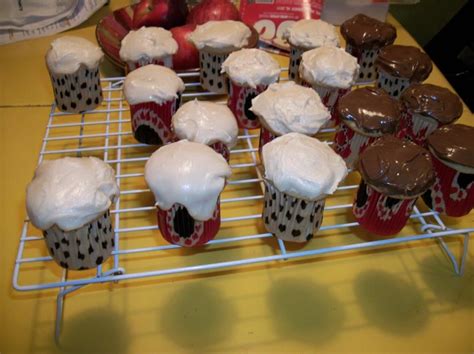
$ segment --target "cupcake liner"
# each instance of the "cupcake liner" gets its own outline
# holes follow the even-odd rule
[[[391,236],[400,232],[406,224],[409,217],[416,202],[417,197],[410,199],[399,199],[387,196],[377,191],[368,185],[363,181],[361,181],[353,207],[353,214],[360,225],[366,230],[374,234],[382,236]]]
[[[49,253],[56,263],[62,267],[72,270],[81,270],[94,268],[106,261],[111,254],[114,247],[114,233],[111,221],[109,209],[105,213],[95,220],[78,229],[70,231],[64,231],[55,225],[47,230],[43,231],[43,234]]]
[[[229,96],[227,103],[228,106],[236,118],[239,128],[243,128],[254,129],[260,127],[260,123],[257,116],[253,112],[249,110],[252,105],[252,99],[254,98],[262,92],[266,90],[267,85],[259,85],[255,88],[239,85],[230,80]]]
[[[230,160],[230,151],[228,147],[224,143],[220,142],[216,142],[216,143],[209,145],[212,149],[223,156],[226,160],[228,163]]]
[[[389,74],[385,71],[379,68],[378,70],[377,87],[383,89],[393,97],[398,99],[402,93],[411,83],[409,79],[396,77]]]
[[[102,89],[100,83],[99,68],[90,69],[83,65],[74,73],[70,74],[57,74],[50,72],[50,77],[54,93],[56,106],[60,110],[64,112],[75,113],[79,113],[96,108],[102,101]]]
[[[357,83],[368,83],[372,82],[376,79],[377,73],[374,64],[376,58],[377,58],[380,48],[368,49],[364,49],[360,48],[347,44],[346,47],[346,52],[347,52],[358,59],[358,63],[360,67],[358,76]]]
[[[289,79],[298,83],[300,81],[299,76],[299,66],[301,61],[301,57],[302,55],[306,50],[302,48],[300,48],[290,45],[290,54],[288,72],[288,77]]]
[[[158,223],[163,238],[170,243],[186,247],[195,247],[203,245],[213,239],[216,235],[220,227],[220,202],[218,201],[211,219],[204,221],[199,221],[192,218],[185,207],[179,204],[175,204],[168,210],[163,210],[157,207]]]
[[[260,135],[259,140],[259,152],[261,156],[263,146],[276,138],[277,138],[277,136],[273,134],[270,130],[266,129],[264,125],[261,125]]]
[[[413,114],[409,112],[404,112],[400,121],[399,129],[396,135],[397,137],[410,140],[419,145],[424,147],[426,144],[426,139],[441,125],[437,120],[425,117],[417,113]]]
[[[474,175],[460,172],[450,167],[445,164],[433,154],[431,155],[436,175],[436,180],[434,184],[422,197],[427,206],[433,210],[447,215],[453,217],[459,217],[467,215],[474,207]]]
[[[202,50],[201,50],[199,54],[200,60],[200,82],[202,87],[208,91],[220,94],[224,94],[228,92],[228,80],[226,75],[221,72],[221,66],[229,54],[218,54]]]
[[[268,232],[272,233],[278,238],[287,241],[301,243],[309,241],[318,230],[322,223],[325,200],[309,201],[301,199],[295,198],[279,191],[269,182],[264,179],[265,188],[263,216],[264,224]]]
[[[353,130],[347,125],[341,122],[338,127],[334,139],[334,143],[333,148],[335,152],[343,158],[349,168],[353,168],[356,164],[358,160],[361,153],[373,142],[378,138],[376,137],[372,137],[361,134]]]
[[[165,57],[157,59],[149,58],[141,58],[137,61],[133,62],[131,61],[126,63],[127,65],[127,72],[130,72],[144,66],[151,64],[159,65],[164,66],[170,68],[172,68],[172,56],[165,56]]]

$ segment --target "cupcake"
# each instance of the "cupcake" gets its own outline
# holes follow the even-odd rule
[[[78,113],[93,109],[99,105],[102,101],[102,91],[100,83],[99,68],[99,64],[103,58],[103,54],[100,48],[87,40],[79,37],[68,36],[64,36],[53,41],[46,55],[46,61],[50,77],[54,92],[55,102],[58,109],[64,112]]]
[[[299,69],[299,73],[304,86],[312,87],[319,95],[322,101],[331,113],[333,123],[336,124],[335,108],[340,97],[349,91],[357,78],[359,67],[357,63],[357,59],[340,48],[328,46],[323,46],[303,53],[301,63]]]
[[[339,39],[335,26],[321,20],[309,19],[302,19],[290,25],[283,34],[283,38],[286,39],[290,46],[290,58],[288,72],[289,79],[298,82],[299,80],[298,70],[303,52],[323,46],[340,46]]]
[[[382,88],[397,99],[407,87],[412,83],[417,82],[421,82],[427,79],[432,70],[432,63],[429,56],[416,47],[399,45],[388,45],[380,50],[375,62],[375,66],[378,73],[377,83],[377,87]]]
[[[458,217],[466,215],[473,209],[474,205],[474,127],[459,124],[442,126],[427,138],[427,142],[428,148],[431,154],[436,175],[436,181],[432,188],[423,195],[423,199],[430,208],[441,213],[454,217]]]
[[[143,143],[153,145],[159,145],[168,143],[174,141],[175,137],[171,129],[171,118],[179,106],[181,95],[185,88],[183,81],[176,74],[173,70],[162,66],[150,64],[132,71],[126,76],[123,89],[125,98],[130,105],[132,130],[136,140]]]
[[[346,51],[357,58],[360,66],[357,82],[370,82],[376,80],[376,72],[374,63],[381,48],[393,43],[397,35],[395,27],[390,24],[382,22],[376,19],[367,16],[363,14],[357,14],[343,23],[340,30],[343,37],[346,41]]]
[[[259,122],[255,115],[249,110],[251,101],[255,97],[266,89],[269,85],[278,81],[280,73],[280,67],[277,61],[269,54],[259,49],[241,49],[241,50],[231,53],[222,64],[222,73],[226,73],[230,81],[229,89],[228,105],[237,119],[238,124],[240,128],[255,128],[259,127]]]
[[[67,269],[78,270],[94,268],[106,261],[111,254],[114,247],[114,234],[109,211],[111,204],[119,195],[119,189],[116,183],[113,169],[103,161],[94,157],[76,158],[66,157],[61,159],[44,161],[37,167],[34,177],[28,186],[26,200],[27,212],[31,222],[34,226],[43,231],[44,238],[49,252],[54,261],[62,267]]]
[[[430,84],[424,84],[414,83],[407,88],[401,95],[400,100],[404,107],[404,112],[399,134],[400,137],[408,138],[418,144],[424,146],[427,137],[439,127],[454,122],[462,115],[463,109],[462,103],[458,96],[445,88]]]
[[[171,32],[159,27],[142,27],[136,31],[130,31],[122,40],[119,54],[122,61],[126,62],[128,72],[149,64],[154,64],[168,67],[172,67],[172,56],[178,51],[178,45],[172,36]]]
[[[209,91],[222,94],[227,92],[227,85],[226,78],[221,72],[221,65],[229,54],[248,45],[251,38],[252,32],[243,22],[228,20],[222,21],[209,21],[202,25],[198,25],[194,31],[189,35],[189,39],[192,41],[199,51],[200,61],[200,80],[202,87]]]
[[[257,115],[261,123],[260,140],[260,152],[264,145],[279,136],[289,133],[294,132],[310,136],[316,135],[320,128],[328,122],[330,118],[330,114],[327,108],[323,105],[319,96],[313,89],[295,84],[293,81],[282,83],[277,83],[270,85],[268,89],[252,100],[252,104],[251,111]]]
[[[345,161],[348,166],[352,168],[356,163],[360,154],[373,142],[378,138],[386,134],[395,134],[401,118],[401,109],[398,101],[387,94],[384,90],[371,87],[364,87],[348,93],[340,99],[337,109],[337,113],[340,119],[340,123],[336,131],[333,148]]]
[[[353,213],[360,225],[366,230],[374,234],[384,236],[395,235],[403,229],[410,215],[417,198],[433,185],[435,176],[429,152],[423,148],[410,141],[402,140],[390,135],[385,135],[377,140],[361,154],[359,162],[359,171],[362,178],[353,207]]]
[[[226,180],[231,174],[231,170],[224,158],[209,147],[203,144],[182,140],[162,147],[152,154],[145,167],[145,179],[155,197],[158,213],[158,223],[162,236],[170,243],[188,247],[193,247],[202,245],[214,238],[220,228],[220,208],[219,197],[225,185]]]
[[[200,101],[196,100],[190,101],[180,107],[176,113],[172,118],[172,128],[177,138],[207,145],[223,156],[228,162],[230,157],[230,149],[236,145],[238,133],[238,127],[234,116],[227,106],[207,101]]]
[[[265,174],[264,182],[265,188],[263,218],[266,229],[280,239],[286,241],[303,243],[310,240],[322,224],[325,197],[333,193],[347,174],[347,169],[344,162],[326,143],[299,133],[289,133],[275,139],[264,146],[262,151]]]

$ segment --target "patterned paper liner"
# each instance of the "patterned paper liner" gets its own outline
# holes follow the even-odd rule
[[[217,142],[210,145],[209,146],[215,151],[223,156],[226,160],[228,163],[230,160],[230,151],[227,145],[221,142]]]
[[[230,86],[227,104],[230,109],[236,117],[239,128],[243,128],[254,129],[260,127],[260,123],[258,118],[250,109],[252,105],[252,99],[254,98],[262,92],[266,90],[267,85],[259,85],[255,88],[239,85],[230,80]]]
[[[186,247],[195,247],[200,246],[214,239],[220,227],[220,203],[218,199],[216,207],[211,218],[205,221],[199,221],[192,218],[184,206],[176,203],[168,210],[163,210],[157,207],[158,224],[163,238],[170,243]]]
[[[95,220],[78,229],[70,231],[64,231],[55,225],[47,230],[43,231],[43,234],[49,253],[56,263],[62,267],[72,270],[81,270],[94,268],[106,261],[111,254],[114,247],[114,233],[108,209],[105,213]]]
[[[152,64],[164,66],[170,68],[172,68],[172,56],[168,56],[161,58],[157,59],[149,58],[140,58],[138,61],[134,62],[131,61],[126,63],[127,65],[127,73],[147,65]]]
[[[474,207],[474,174],[469,174],[460,172],[448,166],[431,153],[432,160],[436,175],[436,180],[434,185],[422,197],[427,206],[433,210],[447,215],[453,217],[459,217],[467,215]]]
[[[363,181],[361,181],[353,207],[353,213],[360,225],[366,230],[374,234],[382,236],[390,236],[395,235],[401,231],[406,224],[409,217],[416,202],[417,197],[410,199],[399,199],[387,196],[377,191],[368,185]]]
[[[57,74],[50,72],[50,77],[54,93],[56,106],[60,110],[64,112],[74,113],[78,113],[94,109],[101,103],[103,98],[98,67],[93,69],[88,69],[85,65],[81,65],[79,69],[75,73],[69,74]]]
[[[377,77],[377,72],[375,68],[374,63],[378,55],[380,48],[368,49],[363,49],[347,44],[346,47],[346,52],[347,52],[358,59],[358,63],[360,67],[358,76],[357,81],[358,84],[365,83],[369,83],[374,81]]]
[[[426,144],[426,139],[441,125],[437,120],[430,118],[424,116],[416,113],[414,114],[406,111],[402,113],[402,118],[400,121],[399,128],[396,136],[403,139],[407,139],[412,141],[417,144],[424,147]]]
[[[263,216],[264,224],[268,232],[273,233],[276,237],[285,241],[301,243],[306,242],[313,238],[313,234],[319,230],[323,220],[323,212],[325,203],[325,199],[314,201],[308,201],[301,199],[295,198],[279,191],[268,181],[264,179],[265,188]]]
[[[378,70],[377,87],[383,89],[393,97],[398,99],[402,93],[411,83],[409,79],[396,77],[391,75],[385,71],[379,68]]]
[[[200,60],[200,82],[202,87],[208,91],[220,94],[224,94],[228,92],[228,79],[226,75],[221,72],[221,66],[224,61],[228,57],[229,53],[225,54],[218,54],[202,50],[201,50],[199,54]]]
[[[301,61],[301,57],[302,55],[306,50],[306,49],[295,47],[290,45],[290,54],[288,72],[288,79],[296,82],[300,82],[299,73],[299,66]]]

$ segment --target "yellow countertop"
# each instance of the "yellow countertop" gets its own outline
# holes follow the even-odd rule
[[[11,280],[22,224],[25,217],[25,186],[30,180],[36,164],[52,100],[49,78],[44,64],[44,54],[53,36],[0,46],[0,142],[1,146],[0,197],[2,236],[0,240],[0,353],[51,352],[70,351],[84,353],[201,352],[387,352],[474,352],[474,247],[469,247],[464,277],[455,276],[448,260],[435,241],[429,240],[372,250],[353,251],[294,261],[271,263],[203,273],[178,275],[109,284],[90,285],[70,295],[66,301],[63,330],[59,348],[53,343],[56,290],[19,293],[12,288]],[[122,0],[102,9],[84,24],[67,32],[94,40],[95,23],[106,14],[127,2]],[[416,45],[415,41],[390,15],[388,20],[398,28],[397,43]],[[447,219],[447,225],[455,227],[473,227],[474,212],[461,219]],[[224,251],[233,256],[255,256],[253,247],[235,247]],[[427,82],[451,87],[436,67]],[[461,239],[453,238],[446,241],[459,257],[461,250]],[[111,64],[105,62],[101,68],[102,76],[118,74]],[[466,107],[461,122],[472,124],[473,115]],[[152,262],[146,255],[134,257],[133,264]],[[36,270],[47,278],[53,270],[53,265]],[[183,252],[181,260],[200,256],[192,252]],[[274,242],[259,241],[269,253]],[[202,257],[214,257],[209,252]]]

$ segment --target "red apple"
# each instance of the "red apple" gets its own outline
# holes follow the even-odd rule
[[[233,3],[229,0],[204,0],[192,8],[187,18],[186,22],[195,24],[199,25],[212,20],[231,20],[240,21],[240,15],[239,11]]]
[[[174,38],[178,44],[178,49],[177,53],[173,57],[173,69],[178,70],[185,70],[199,67],[199,53],[197,49],[194,45],[188,38],[189,34],[195,29],[196,25],[194,24],[188,24],[179,27],[175,27],[170,30]]]
[[[162,27],[168,29],[185,24],[185,20],[188,13],[187,5],[185,0],[142,0],[134,7],[133,20],[133,28],[138,29],[143,26],[149,26]]]

